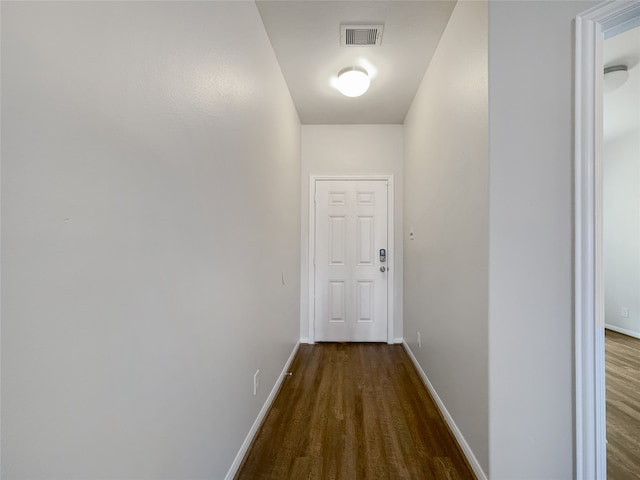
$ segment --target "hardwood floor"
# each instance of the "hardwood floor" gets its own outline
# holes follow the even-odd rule
[[[607,431],[607,480],[640,480],[640,340],[615,332],[606,330],[605,339],[605,344]]]
[[[324,480],[389,479],[443,479],[454,480],[475,478],[452,435],[440,415],[402,346],[381,344],[318,344],[301,346],[291,368],[293,375],[287,377],[237,475],[236,480],[279,479]]]

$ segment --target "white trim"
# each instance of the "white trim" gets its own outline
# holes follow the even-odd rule
[[[311,344],[315,343],[314,319],[315,317],[315,200],[316,192],[315,187],[316,177],[310,176],[309,194],[308,205],[309,210],[308,219],[309,217],[308,234],[308,337],[308,343]]]
[[[623,328],[608,324],[605,323],[605,329],[611,330],[625,335],[639,339],[640,339],[640,333],[629,330]]]
[[[301,343],[297,342],[292,351],[271,391],[254,422],[225,477],[225,480],[232,480],[235,476],[250,446],[262,423],[277,394],[286,375],[289,370],[291,365]]]
[[[395,210],[394,203],[394,174],[383,174],[381,175],[311,175],[309,187],[309,233],[308,237],[309,247],[308,272],[309,324],[308,343],[315,344],[315,332],[314,328],[315,318],[315,226],[315,207],[316,181],[323,181],[359,180],[364,181],[387,181],[387,244],[388,258],[387,263],[389,271],[393,273],[388,275],[387,290],[387,343],[392,345],[395,341],[394,336],[394,320],[395,264],[395,221],[394,214]]]
[[[309,338],[305,337],[301,337],[300,339],[300,343],[303,344],[309,344],[310,342],[309,343]]]
[[[466,458],[473,470],[478,480],[487,480],[488,478],[463,435],[455,423],[451,415],[424,371],[407,343],[403,340],[402,344],[423,382],[433,398],[446,422],[459,444]]]
[[[605,33],[611,31],[640,13],[640,1],[608,2],[597,6],[576,17],[575,28],[575,144],[574,183],[575,223],[574,227],[575,357],[575,456],[575,477],[579,480],[604,480],[606,476],[606,418],[604,370],[604,327],[602,257],[602,147],[602,75],[603,63],[601,51]]]
[[[402,344],[404,343],[404,339],[401,337],[399,338],[395,338],[393,342],[395,344]]]

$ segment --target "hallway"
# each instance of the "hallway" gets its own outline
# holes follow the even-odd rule
[[[314,177],[392,176],[394,222],[385,244],[370,246],[373,253],[385,249],[387,277],[395,279],[387,314],[387,343],[403,344],[427,374],[430,389],[478,479],[571,479],[577,477],[574,324],[574,112],[575,18],[593,2],[479,1],[276,1],[186,2],[2,2],[1,296],[0,477],[5,480],[234,479],[249,445],[269,442],[283,458],[254,450],[256,462],[245,466],[244,478],[292,478],[363,477],[370,466],[373,478],[432,478],[459,470],[460,456],[401,347],[376,345],[376,367],[365,346],[313,345],[315,331],[314,250],[310,247]],[[331,83],[348,67],[362,67],[370,73],[370,88],[361,98],[344,97]],[[377,46],[342,46],[342,26],[384,25],[384,40]],[[276,405],[271,394],[300,347],[299,360]],[[253,438],[269,407],[273,407],[264,431],[283,436],[271,441]],[[367,305],[367,284],[362,283],[361,305]]]
[[[301,345],[291,369],[292,375],[287,377],[250,450],[236,479],[362,479],[366,478],[431,479],[475,479],[457,445],[402,346],[382,344],[327,344]]]

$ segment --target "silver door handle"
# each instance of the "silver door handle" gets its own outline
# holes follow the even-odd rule
[[[386,271],[386,267],[385,266],[381,266],[380,269],[381,272],[385,272]]]

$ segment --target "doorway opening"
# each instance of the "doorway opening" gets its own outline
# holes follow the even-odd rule
[[[601,480],[606,478],[606,413],[604,351],[605,306],[603,256],[603,80],[604,61],[602,55],[604,38],[636,27],[640,22],[640,1],[626,2],[609,2],[595,7],[576,17],[575,136],[575,246],[575,376],[576,410],[576,478],[587,478]]]
[[[640,426],[640,193],[640,25],[628,30],[606,37],[603,43],[604,80],[603,87],[603,122],[602,167],[603,175],[602,228],[605,345],[606,421],[607,475],[610,480],[617,480],[636,476],[640,469],[639,440],[637,434]]]

